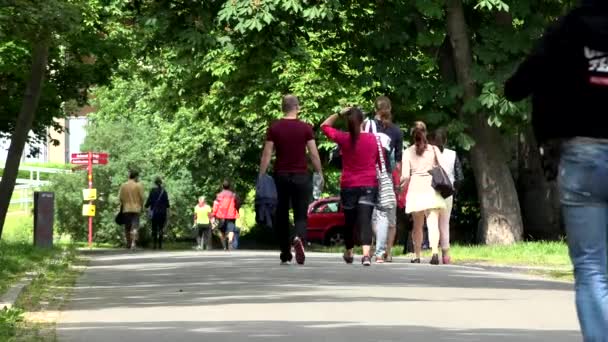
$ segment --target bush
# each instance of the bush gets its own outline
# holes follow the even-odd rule
[[[169,196],[171,207],[167,233],[168,237],[180,237],[190,228],[192,219],[192,209],[196,202],[197,194],[191,180],[190,174],[185,170],[178,170],[167,174],[164,163],[154,155],[154,134],[150,134],[154,127],[145,123],[133,123],[99,120],[92,114],[83,150],[106,152],[110,155],[109,164],[93,167],[93,183],[99,197],[96,201],[96,215],[94,219],[94,242],[120,244],[124,238],[124,228],[115,224],[114,218],[120,208],[118,194],[120,185],[126,181],[128,170],[135,169],[139,171],[147,196],[156,176],[163,176],[164,185]],[[55,201],[57,228],[58,233],[67,233],[76,241],[87,241],[88,231],[87,218],[82,216],[82,190],[88,186],[86,170],[66,174],[54,174],[51,178],[52,184],[46,190],[55,192]],[[146,216],[142,212],[140,242],[145,246],[149,235],[146,230],[150,225]]]
[[[0,310],[0,341],[8,341],[10,338],[15,336],[18,324],[24,321],[23,315],[23,311],[18,309],[12,308],[10,309],[5,307]]]

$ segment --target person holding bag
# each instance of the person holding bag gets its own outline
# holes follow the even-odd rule
[[[164,233],[164,229],[167,222],[168,212],[170,206],[168,194],[162,185],[162,179],[158,176],[154,182],[156,187],[151,190],[144,207],[148,209],[148,217],[151,222],[152,227],[153,247],[155,249],[162,249],[162,244]]]
[[[359,108],[355,107],[344,108],[340,114],[333,114],[322,123],[321,129],[328,138],[338,144],[341,150],[343,167],[341,177],[341,200],[345,215],[346,224],[344,232],[345,240],[345,251],[342,259],[348,264],[352,264],[354,260],[353,248],[355,243],[354,234],[357,226],[360,230],[361,242],[363,248],[362,265],[371,266],[370,250],[373,234],[371,223],[373,210],[377,202],[378,188],[378,179],[377,168],[381,165],[377,138],[371,133],[362,132],[363,114]],[[347,122],[348,132],[343,132],[332,127],[339,117],[343,117]]]
[[[405,206],[406,213],[411,213],[414,221],[413,234],[415,257],[411,263],[420,263],[422,245],[424,221],[426,217],[432,254],[431,264],[439,265],[439,214],[446,206],[443,195],[447,195],[449,187],[443,178],[445,171],[441,173],[442,169],[436,156],[441,153],[438,148],[428,143],[426,125],[420,121],[416,121],[412,133],[414,144],[403,153],[402,166],[402,187],[408,187]]]
[[[447,133],[445,129],[441,128],[435,131],[430,142],[439,148],[442,154],[438,155],[439,162],[443,169],[446,173],[453,187],[454,193],[461,184],[464,179],[461,162],[455,150],[446,148],[447,142]],[[443,264],[450,264],[451,260],[449,252],[450,246],[450,221],[454,200],[454,195],[445,197],[446,203],[446,208],[442,210],[439,217],[440,239],[440,243],[442,251],[442,260]]]

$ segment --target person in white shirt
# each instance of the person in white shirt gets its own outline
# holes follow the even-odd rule
[[[451,149],[446,148],[447,142],[447,131],[443,128],[439,128],[430,137],[431,144],[437,146],[442,153],[438,155],[439,163],[448,175],[455,189],[459,188],[464,178],[461,163],[455,151]],[[453,203],[453,196],[446,199],[446,207],[441,210],[439,217],[440,239],[440,244],[442,251],[442,258],[443,264],[450,264],[451,260],[449,252],[450,246],[450,220]]]

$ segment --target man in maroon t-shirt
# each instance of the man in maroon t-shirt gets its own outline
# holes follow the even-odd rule
[[[311,178],[308,170],[307,149],[315,170],[322,178],[322,168],[314,137],[312,126],[297,119],[300,108],[298,98],[293,95],[285,95],[282,101],[283,118],[272,123],[268,130],[260,167],[260,175],[264,175],[268,168],[274,150],[276,154],[276,160],[274,166],[274,177],[277,189],[278,200],[275,230],[278,234],[281,250],[280,260],[282,264],[289,264],[292,259],[291,248],[292,242],[295,251],[296,263],[305,264],[304,243],[306,236],[307,211],[312,192]],[[293,207],[296,234],[292,241],[290,238],[289,225],[289,215],[290,203]]]

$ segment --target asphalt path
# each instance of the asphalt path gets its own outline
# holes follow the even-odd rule
[[[277,253],[256,251],[212,252],[193,252],[109,252],[92,254],[89,266],[78,281],[73,294],[57,325],[58,341],[148,341],[295,341],[348,341],[551,341],[556,342],[581,341],[574,303],[573,286],[568,283],[545,280],[537,277],[505,272],[496,272],[473,267],[418,265],[397,257],[394,263],[363,267],[357,258],[355,265],[346,265],[338,254],[308,254],[306,265],[280,266]]]

